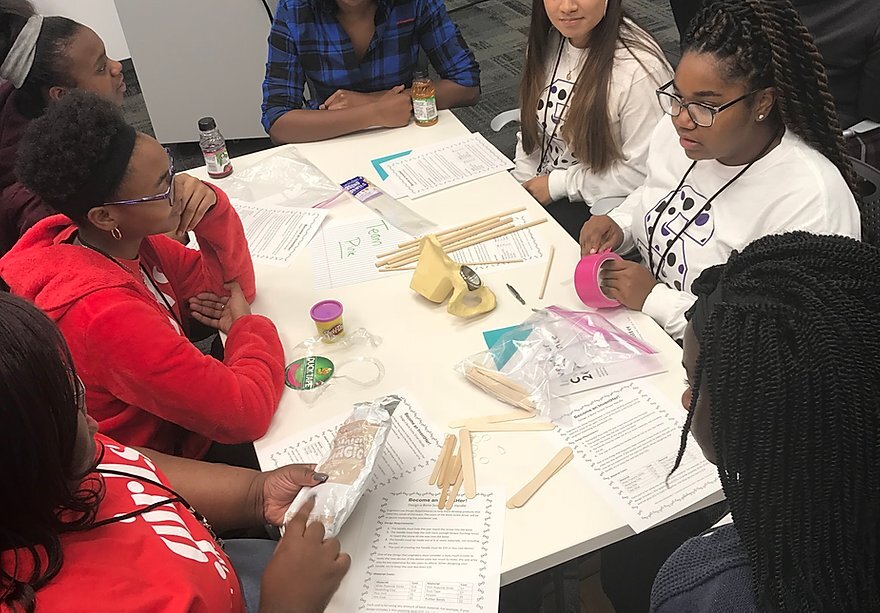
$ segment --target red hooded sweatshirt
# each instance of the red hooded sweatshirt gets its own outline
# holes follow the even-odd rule
[[[0,262],[0,274],[14,293],[31,300],[58,324],[70,348],[78,373],[85,385],[88,412],[99,423],[101,432],[129,446],[144,446],[171,454],[200,459],[213,441],[230,444],[252,441],[265,434],[280,398],[283,387],[284,354],[276,329],[269,319],[254,314],[237,319],[228,333],[223,363],[201,353],[185,336],[178,321],[187,321],[189,298],[205,290],[223,295],[223,281],[237,280],[249,302],[255,297],[254,272],[241,222],[223,191],[216,188],[217,202],[194,230],[202,251],[193,251],[162,235],[148,237],[141,245],[139,262],[114,260],[75,243],[76,227],[65,215],[54,215],[36,224]]]
[[[15,104],[15,90],[10,82],[5,82],[0,87],[0,256],[9,251],[23,233],[38,221],[56,213],[53,209],[20,183],[15,176],[14,169],[18,147],[30,121],[19,112]]]

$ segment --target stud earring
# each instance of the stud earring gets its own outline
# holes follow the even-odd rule
[[[763,114],[759,114],[757,118],[758,121],[763,121],[765,118],[765,114],[761,113]]]

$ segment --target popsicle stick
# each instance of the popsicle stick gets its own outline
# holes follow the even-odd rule
[[[511,259],[507,259],[487,261],[465,262],[459,262],[460,265],[474,266],[493,265],[499,264],[520,263],[524,261],[522,258],[515,258]],[[413,265],[407,265],[407,266],[379,268],[379,272],[391,272],[409,270],[416,270],[417,266]]]
[[[455,437],[452,435],[447,435],[429,480],[429,485],[434,485],[438,483],[438,479],[443,472],[445,462],[448,462],[448,457],[455,443]]]
[[[546,222],[547,218],[543,218],[521,225],[512,227],[507,229],[499,230],[486,234],[482,234],[473,238],[460,243],[456,243],[444,249],[447,254],[472,246],[526,229],[533,227]],[[409,264],[417,260],[419,256],[415,255],[395,263],[401,265]]]
[[[446,510],[450,510],[453,506],[461,489],[463,481],[463,471],[459,469],[455,482],[447,500],[446,505]]]
[[[526,396],[529,394],[526,389],[512,380],[507,376],[499,371],[473,364],[471,367],[482,375],[505,386]]]
[[[522,432],[527,431],[552,431],[557,427],[553,422],[538,421],[533,422],[519,423],[474,423],[466,428],[471,432],[511,432],[518,431]]]
[[[522,411],[510,411],[505,413],[465,419],[450,423],[449,427],[454,429],[467,428],[469,424],[478,424],[499,423],[530,419],[536,416],[535,412]]]
[[[470,431],[462,428],[459,432],[459,455],[461,459],[465,493],[468,499],[473,499],[476,495],[476,487],[472,448]]]
[[[525,211],[527,207],[520,207],[470,222],[465,223],[442,231],[436,234],[438,237],[447,235],[454,232],[488,221],[497,219],[517,213]],[[391,254],[400,249],[413,245],[418,244],[421,239],[421,237],[399,243],[396,250],[376,255],[380,258]]]
[[[573,451],[570,447],[566,447],[557,453],[541,471],[519,491],[510,498],[507,503],[507,508],[512,509],[521,507],[555,474],[569,462],[573,457]]]
[[[449,492],[462,468],[462,464],[460,455],[456,455],[452,459],[446,472],[443,476],[442,491],[438,503],[438,509],[444,509],[447,503]]]
[[[539,299],[543,299],[548,281],[554,257],[555,253],[555,246],[551,246],[546,267],[540,289],[539,295]]]

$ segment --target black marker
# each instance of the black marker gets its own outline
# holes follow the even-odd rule
[[[522,305],[526,305],[526,302],[515,288],[509,284],[506,284],[506,285],[508,289],[511,293]]]

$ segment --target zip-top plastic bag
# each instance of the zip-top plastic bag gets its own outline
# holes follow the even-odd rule
[[[604,317],[594,312],[567,310],[553,306],[536,312],[521,324],[505,332],[488,350],[471,356],[457,365],[456,370],[477,386],[502,401],[522,409],[533,411],[552,418],[554,401],[572,394],[665,371],[665,368],[650,345],[623,332]]]

